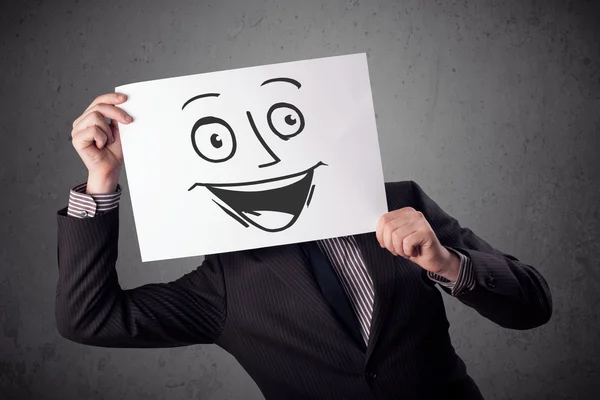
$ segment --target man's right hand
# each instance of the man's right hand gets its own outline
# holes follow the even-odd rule
[[[134,120],[116,105],[124,103],[127,99],[127,95],[115,93],[109,93],[96,98],[84,112],[73,122],[72,143],[88,170],[87,194],[101,194],[114,192],[117,186],[120,170],[123,164],[123,157],[118,123],[129,124]],[[111,119],[110,125],[104,118]]]

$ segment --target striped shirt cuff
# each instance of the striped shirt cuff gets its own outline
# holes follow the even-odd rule
[[[90,218],[118,207],[122,191],[121,185],[117,185],[117,189],[114,193],[106,194],[95,194],[91,195],[86,193],[87,183],[82,183],[72,188],[70,192],[67,214],[72,217],[81,218]]]
[[[473,289],[475,285],[475,276],[473,267],[470,258],[460,252],[448,247],[445,248],[459,256],[460,260],[459,274],[456,281],[451,281],[434,273],[428,272],[428,277],[437,283],[451,290],[451,296],[457,296]]]

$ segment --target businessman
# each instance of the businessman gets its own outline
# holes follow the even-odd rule
[[[530,329],[546,323],[553,312],[548,284],[534,268],[494,248],[443,211],[412,181],[385,184],[389,212],[382,216],[374,233],[282,246],[209,255],[197,269],[172,282],[144,285],[127,291],[120,288],[116,269],[119,227],[118,206],[121,190],[117,180],[123,163],[118,124],[129,124],[133,120],[117,106],[127,100],[123,94],[112,93],[100,96],[73,122],[72,143],[88,170],[88,181],[72,188],[68,206],[58,212],[58,252],[59,274],[56,303],[57,328],[62,336],[79,343],[107,347],[171,347],[213,342],[232,354],[256,382],[266,399],[483,399],[451,343],[442,298],[435,285],[495,323],[508,329]]]

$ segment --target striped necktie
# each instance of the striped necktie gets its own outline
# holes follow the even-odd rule
[[[361,334],[365,342],[368,343],[374,303],[374,288],[372,279],[368,271],[355,238],[352,236],[346,236],[318,241],[319,248],[325,253],[332,265],[352,306],[354,312],[359,321],[361,330]]]

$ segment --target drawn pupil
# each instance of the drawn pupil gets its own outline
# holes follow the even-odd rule
[[[291,126],[296,124],[297,120],[293,118],[291,114],[288,114],[285,118],[285,122],[289,125]]]
[[[217,149],[222,147],[223,144],[221,139],[219,139],[219,135],[215,133],[213,135],[212,133],[210,140],[213,147],[217,148]]]

